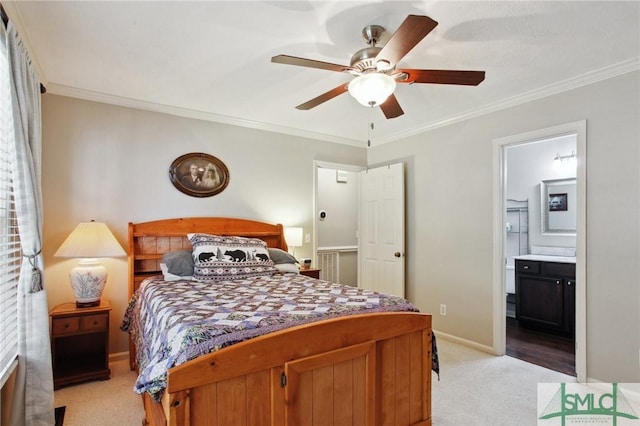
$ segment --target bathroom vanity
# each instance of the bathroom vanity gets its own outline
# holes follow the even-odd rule
[[[515,256],[516,316],[520,326],[558,333],[573,338],[575,333],[575,257],[536,255]]]

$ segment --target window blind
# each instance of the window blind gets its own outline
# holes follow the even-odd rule
[[[7,369],[17,356],[18,331],[17,316],[17,290],[22,256],[17,224],[11,168],[10,147],[13,140],[13,130],[11,106],[9,66],[7,57],[6,42],[3,38],[0,42],[0,379],[4,377]]]

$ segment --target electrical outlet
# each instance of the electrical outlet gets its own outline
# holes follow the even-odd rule
[[[447,315],[446,310],[446,304],[441,304],[440,307],[440,314],[441,316],[445,316]]]

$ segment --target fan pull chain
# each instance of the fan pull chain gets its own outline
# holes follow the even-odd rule
[[[374,123],[372,122],[368,124],[368,132],[367,147],[370,147],[371,145],[371,130],[375,129],[374,128]]]

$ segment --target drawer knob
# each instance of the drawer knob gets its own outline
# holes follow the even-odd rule
[[[69,328],[69,324],[64,324],[64,328]]]
[[[98,323],[98,322],[94,320],[93,325],[97,325]]]
[[[527,270],[528,268],[529,270],[529,266],[524,266],[523,269]]]
[[[558,284],[560,284],[562,283],[558,280],[557,279],[556,284],[560,285]]]

